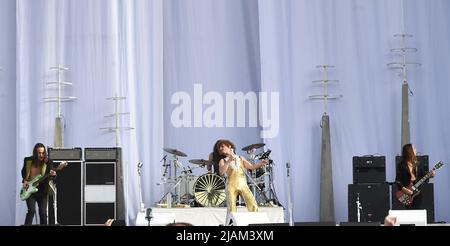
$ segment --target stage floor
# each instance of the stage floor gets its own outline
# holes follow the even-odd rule
[[[151,226],[161,226],[174,222],[186,222],[196,226],[215,226],[224,225],[226,219],[227,211],[227,207],[196,207],[192,208],[151,208],[153,217],[150,223]],[[270,223],[284,223],[284,211],[283,207],[260,207],[258,211],[266,213]],[[145,213],[139,213],[136,222],[136,226],[147,226],[148,224],[147,220],[145,220]],[[247,207],[238,207],[238,212],[247,212]]]

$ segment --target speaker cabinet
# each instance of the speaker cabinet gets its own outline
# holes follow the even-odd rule
[[[390,207],[389,185],[382,183],[380,184],[349,184],[348,189],[348,222],[358,222],[358,215],[357,202],[359,201],[361,209],[360,212],[360,222],[382,222],[389,211]]]
[[[116,207],[114,202],[86,202],[85,205],[85,225],[103,225],[107,220],[111,218],[115,219],[115,213]]]
[[[413,201],[418,202],[417,210],[418,209],[426,209],[427,213],[427,223],[432,223],[435,221],[434,202],[434,184],[432,183],[426,183],[422,185],[421,190],[421,194],[415,197]],[[395,185],[392,185],[392,209],[395,210],[404,210],[405,206],[400,203],[396,198],[395,194],[397,191],[397,185],[393,184]]]
[[[116,166],[117,162],[90,162],[86,161],[84,169],[84,219],[85,225],[102,225],[109,219],[116,219]]]
[[[56,203],[54,207],[56,208],[57,220],[56,222],[62,225],[82,225],[82,212],[83,184],[82,177],[83,167],[83,161],[68,161],[68,165],[62,170],[58,172],[55,182],[56,186]],[[63,161],[54,161],[54,163],[59,163]],[[53,213],[49,212],[49,219],[51,213],[54,219]],[[50,203],[49,202],[49,207],[53,207]]]
[[[384,183],[386,179],[385,156],[353,156],[353,184],[364,183]]]
[[[119,158],[120,148],[85,148],[85,160],[88,161],[115,161]]]
[[[90,162],[116,162],[115,176],[116,196],[115,202],[116,200],[116,212],[117,220],[125,220],[126,216],[125,214],[126,208],[124,193],[123,169],[122,166],[122,157],[121,148],[116,147],[112,148],[85,148],[85,161]]]
[[[55,185],[50,187],[50,193],[48,207],[48,219],[50,225],[56,224],[67,225],[83,225],[83,214],[82,210],[83,190],[83,171],[82,152],[81,148],[56,148],[48,147],[48,153],[49,159],[53,160],[54,166],[58,166],[63,161],[68,161],[68,165],[63,169],[57,173],[56,179],[52,181]]]

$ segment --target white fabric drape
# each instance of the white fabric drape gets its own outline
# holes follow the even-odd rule
[[[19,200],[17,193],[20,187],[20,170],[24,156],[30,155],[36,141],[52,146],[54,119],[57,113],[55,104],[44,103],[42,98],[55,95],[56,91],[44,83],[57,78],[48,68],[60,64],[71,68],[65,77],[75,85],[65,88],[64,94],[78,97],[78,101],[62,104],[65,123],[65,147],[114,147],[115,136],[98,128],[113,125],[112,120],[102,117],[114,111],[112,102],[104,99],[115,94],[128,97],[121,105],[121,110],[132,113],[122,119],[122,126],[134,126],[135,130],[120,134],[124,157],[126,193],[129,224],[133,224],[139,204],[139,191],[136,164],[143,161],[142,191],[146,206],[151,206],[162,197],[162,188],[155,184],[161,180],[162,147],[178,148],[190,156],[181,159],[186,167],[189,159],[207,158],[217,138],[228,138],[236,143],[238,152],[244,145],[264,141],[271,150],[275,164],[275,188],[283,205],[287,205],[285,163],[290,161],[292,168],[294,215],[295,221],[316,221],[319,217],[320,151],[320,119],[323,109],[322,103],[308,100],[308,95],[321,93],[321,88],[310,83],[323,75],[314,66],[325,63],[336,65],[329,76],[341,82],[329,87],[332,93],[345,95],[341,100],[330,103],[331,132],[336,221],[347,221],[347,185],[352,182],[352,156],[378,153],[387,157],[387,181],[394,181],[394,158],[400,150],[400,118],[401,82],[395,71],[387,69],[386,64],[394,59],[388,50],[400,44],[392,35],[402,31],[400,1],[320,0],[188,0],[140,0],[132,1],[110,0],[1,0],[0,6],[0,61],[0,79],[3,89],[0,93],[0,111],[2,120],[0,148],[6,152],[1,182],[6,192],[1,193],[0,216],[2,225],[22,224],[26,211],[25,203]],[[410,84],[414,95],[410,97],[411,136],[419,152],[430,155],[430,165],[438,160],[449,162],[449,131],[447,127],[450,84],[446,82],[450,72],[446,67],[450,60],[449,2],[445,0],[406,0],[404,24],[407,32],[415,34],[410,44],[420,50],[411,59],[424,65],[409,72]],[[222,110],[226,111],[226,92],[279,92],[279,132],[275,138],[261,139],[261,125],[248,126],[250,112],[247,108],[245,127],[227,126],[226,114],[215,115],[224,126],[207,127],[203,115],[214,102],[205,96],[209,93],[223,99]],[[435,198],[436,220],[450,220],[448,185],[450,173],[445,166],[435,177]],[[178,105],[171,98],[179,92],[186,92],[191,100],[191,127],[176,127],[172,121],[172,114]],[[198,168],[193,173],[200,175],[206,171]],[[200,98],[195,96],[196,89],[201,88]],[[195,111],[195,105],[201,105],[200,113]]]
[[[16,29],[15,14],[16,6],[14,0],[3,0],[0,4],[0,33],[2,33],[2,38],[0,38],[0,84],[2,89],[0,91],[0,113],[1,117],[0,130],[0,134],[2,141],[0,141],[0,148],[4,154],[0,165],[2,169],[0,173],[0,181],[4,188],[4,191],[0,193],[0,226],[13,225],[14,221],[15,206],[16,168],[16,106],[15,102],[16,86],[16,75],[15,66],[16,56],[15,52],[16,38]]]
[[[161,151],[150,146],[161,146],[163,141],[162,120],[162,1],[17,1],[17,8],[17,76],[17,117],[17,164],[19,169],[24,156],[29,155],[35,142],[43,142],[51,147],[53,138],[54,117],[57,113],[55,104],[43,103],[43,97],[55,95],[56,91],[44,84],[57,76],[49,71],[49,67],[61,64],[70,68],[65,78],[73,83],[73,87],[66,87],[64,94],[79,97],[76,102],[64,104],[62,112],[65,120],[65,146],[96,147],[115,146],[115,135],[98,129],[101,127],[114,126],[114,120],[103,116],[114,112],[114,102],[105,99],[114,95],[125,96],[127,100],[119,102],[121,112],[131,112],[129,117],[122,117],[121,125],[137,127],[135,131],[121,133],[121,144],[123,151],[125,186],[128,213],[133,221],[138,209],[139,193],[136,164],[141,161],[148,165],[157,161]],[[25,204],[17,200],[16,224],[23,223]],[[145,182],[146,200],[154,200],[157,193],[154,187]],[[153,173],[147,165],[143,180],[151,178]]]
[[[302,221],[314,221],[319,219],[320,151],[320,120],[324,104],[308,100],[309,95],[322,93],[322,87],[311,84],[312,80],[323,79],[322,74],[315,66],[321,64],[337,65],[330,73],[330,79],[340,79],[340,84],[330,86],[331,94],[343,94],[343,99],[329,103],[333,168],[333,177],[336,221],[347,221],[347,185],[352,183],[352,155],[380,154],[386,156],[387,181],[392,182],[395,178],[394,160],[400,149],[401,79],[396,71],[388,70],[386,64],[395,59],[388,51],[401,43],[392,36],[402,31],[400,1],[359,1],[355,0],[333,1],[329,0],[309,1],[273,1],[259,0],[262,90],[280,90],[280,114],[281,130],[279,138],[265,140],[273,148],[275,157],[282,163],[291,161],[293,176],[295,219]],[[415,35],[408,45],[419,48],[419,52],[410,56],[408,60],[422,63],[423,67],[409,71],[409,80],[414,96],[410,97],[410,119],[412,140],[419,152],[430,155],[430,167],[438,160],[449,160],[448,145],[449,130],[445,126],[450,116],[445,109],[450,104],[446,95],[450,90],[448,79],[449,47],[448,11],[450,6],[448,1],[426,1],[414,0],[405,2],[405,31]],[[449,169],[442,169],[435,180],[435,202],[436,220],[448,220],[450,215],[445,207],[450,201],[450,197],[446,191],[450,174]]]

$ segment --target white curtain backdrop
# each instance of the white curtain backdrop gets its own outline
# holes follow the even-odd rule
[[[226,138],[231,140],[237,145],[237,152],[241,155],[240,149],[246,145],[261,141],[258,127],[250,127],[247,120],[246,127],[227,127],[226,109],[226,92],[240,92],[244,93],[260,91],[260,77],[257,10],[258,6],[256,1],[169,1],[164,1],[164,115],[165,129],[164,134],[165,146],[182,150],[188,154],[188,158],[182,160],[195,159],[207,159],[210,152],[212,152],[215,141],[220,138]],[[192,104],[191,121],[191,127],[175,127],[171,120],[172,112],[178,107],[178,103],[171,104],[172,94],[185,90],[190,96]],[[219,113],[214,117],[224,117],[218,120],[223,126],[216,125],[209,128],[205,123],[204,116],[195,114],[196,100],[203,104],[202,109],[204,113],[211,105],[218,102],[207,102],[206,93],[212,93],[223,99],[223,114]],[[194,84],[201,86],[203,97],[195,97],[194,90]],[[233,126],[237,126],[237,112]],[[207,170],[197,170],[199,175]],[[247,116],[254,111],[247,110]]]
[[[17,180],[20,180],[20,173],[23,157],[30,154],[35,142],[43,142],[51,147],[53,140],[54,119],[57,113],[55,104],[43,103],[43,97],[55,96],[56,90],[46,86],[45,82],[56,79],[56,75],[49,71],[49,67],[61,64],[70,68],[65,78],[73,83],[73,87],[66,87],[64,94],[79,97],[76,102],[64,104],[62,111],[65,122],[65,146],[92,147],[104,147],[115,146],[115,135],[98,129],[102,127],[114,126],[114,119],[103,117],[114,112],[114,102],[105,99],[115,95],[128,97],[120,103],[120,111],[130,112],[130,116],[122,117],[121,126],[134,126],[137,130],[121,134],[121,144],[123,152],[126,198],[130,217],[133,221],[139,205],[139,191],[137,175],[137,162],[145,162],[143,178],[143,186],[147,187],[144,198],[149,201],[156,200],[157,194],[156,188],[146,181],[154,176],[149,164],[155,163],[160,155],[160,148],[153,148],[149,146],[162,146],[163,135],[162,126],[162,1],[84,1],[17,1],[17,49],[17,158]],[[22,224],[26,210],[25,203],[17,199],[15,224]]]
[[[15,72],[16,62],[15,48],[16,42],[16,29],[15,14],[16,6],[14,0],[0,0],[0,33],[2,33],[2,38],[0,38],[0,84],[2,89],[0,91],[0,113],[1,117],[0,130],[0,134],[2,141],[0,141],[0,149],[5,153],[1,164],[2,172],[0,172],[0,181],[6,190],[0,193],[0,226],[9,225],[14,225],[14,215],[16,208],[15,203],[16,195],[15,191],[16,183],[16,141],[16,106],[15,102],[16,84],[16,70]]]
[[[400,44],[392,35],[402,31],[403,21],[406,31],[415,35],[410,44],[420,50],[409,59],[423,63],[422,67],[412,70],[409,75],[411,89],[414,95],[410,97],[410,119],[412,140],[419,152],[430,155],[430,166],[438,160],[449,163],[450,131],[445,125],[450,119],[448,111],[450,86],[447,81],[450,76],[447,66],[450,62],[449,2],[445,0],[405,0],[405,17],[402,21],[400,0],[359,1],[355,0],[212,0],[140,0],[132,1],[110,0],[0,0],[0,32],[4,34],[0,42],[0,81],[3,89],[0,93],[0,101],[2,149],[6,152],[1,181],[6,190],[0,196],[1,225],[21,225],[27,208],[18,198],[23,157],[31,154],[32,148],[37,141],[52,146],[56,104],[44,103],[42,97],[55,96],[56,90],[44,84],[57,78],[48,68],[60,64],[71,68],[65,77],[75,85],[65,88],[64,94],[78,97],[77,101],[64,104],[62,112],[65,120],[65,147],[107,147],[115,145],[115,136],[98,128],[113,125],[113,121],[102,116],[113,113],[113,103],[104,99],[116,95],[127,96],[120,110],[132,113],[122,119],[123,126],[134,126],[136,130],[120,134],[124,158],[127,209],[129,224],[133,224],[139,207],[139,192],[141,188],[146,206],[151,206],[161,198],[162,190],[156,183],[160,181],[162,170],[160,160],[163,156],[162,147],[177,148],[189,155],[181,160],[186,167],[189,159],[207,158],[217,138],[228,138],[236,143],[238,151],[245,145],[264,141],[271,150],[275,165],[275,188],[283,206],[287,205],[287,187],[285,163],[291,161],[294,210],[294,220],[299,221],[317,221],[319,216],[320,152],[322,103],[308,99],[309,95],[321,93],[321,88],[310,83],[323,75],[314,66],[325,63],[337,66],[330,73],[331,79],[339,79],[340,83],[330,87],[331,93],[344,95],[343,99],[330,103],[331,132],[336,222],[347,220],[347,185],[352,182],[352,156],[378,153],[387,157],[387,182],[395,179],[394,160],[400,149],[401,80],[396,71],[387,69],[386,64],[396,59],[388,51]],[[275,138],[261,138],[261,123],[250,127],[246,116],[246,126],[236,127],[236,113],[234,127],[226,127],[226,92],[279,92],[279,132]],[[436,220],[450,221],[450,196],[444,188],[449,187],[450,169],[445,166],[434,179]],[[179,104],[173,102],[173,98],[185,91],[191,102],[190,126],[178,128],[171,119]],[[207,94],[223,100],[223,114],[213,115],[221,125],[210,126],[205,124],[204,115],[217,101],[209,100]],[[138,187],[137,164],[140,160],[144,163],[142,187]],[[199,176],[206,171],[199,168],[193,171]],[[195,105],[203,107],[198,112]],[[247,109],[246,115],[253,113]]]
[[[330,79],[340,79],[340,84],[330,86],[331,94],[343,94],[343,99],[329,104],[329,111],[331,122],[331,137],[336,221],[345,221],[347,217],[347,185],[352,183],[352,155],[380,154],[386,156],[387,181],[392,182],[395,178],[394,161],[400,150],[401,79],[397,72],[387,69],[386,64],[395,59],[388,50],[399,46],[399,41],[392,36],[402,31],[401,1],[356,1],[352,0],[336,1],[327,0],[311,1],[272,1],[260,0],[259,5],[262,90],[280,90],[280,105],[281,131],[279,137],[267,140],[281,164],[291,160],[294,176],[294,208],[296,221],[314,221],[319,219],[320,151],[320,120],[324,104],[308,100],[309,95],[322,93],[322,89],[312,84],[312,80],[323,79],[322,74],[315,66],[321,64],[331,64],[337,67],[330,72]],[[450,157],[448,150],[448,138],[450,131],[444,126],[450,117],[446,109],[450,103],[446,95],[450,90],[448,82],[449,45],[448,12],[450,6],[448,1],[426,1],[415,0],[404,2],[405,12],[405,31],[415,35],[409,44],[419,49],[418,54],[411,56],[408,60],[421,62],[423,67],[410,71],[409,80],[414,96],[410,97],[410,109],[411,139],[421,153],[430,155],[430,167],[438,160],[448,161]],[[450,215],[445,205],[450,202],[450,197],[445,189],[449,184],[450,170],[443,168],[435,179],[435,198],[436,220],[448,220]]]

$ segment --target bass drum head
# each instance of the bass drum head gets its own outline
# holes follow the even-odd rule
[[[223,178],[215,174],[208,173],[200,176],[196,181],[194,185],[194,193],[195,199],[201,206],[206,207],[216,207],[220,205],[224,202],[226,197],[225,190],[225,182]]]

